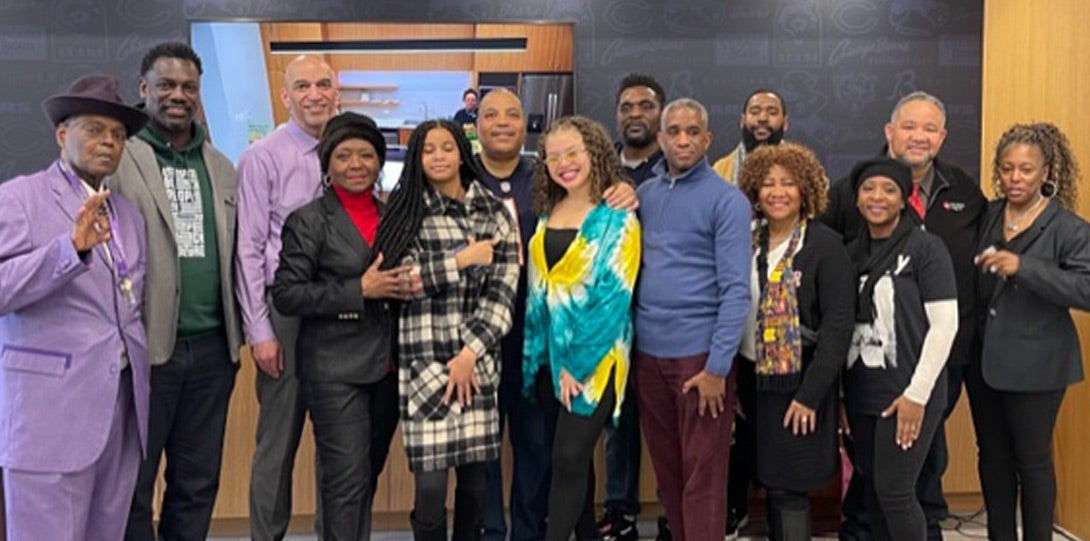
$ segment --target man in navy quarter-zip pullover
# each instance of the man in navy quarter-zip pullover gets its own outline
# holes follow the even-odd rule
[[[696,100],[684,98],[671,102],[663,110],[659,140],[665,159],[655,167],[655,176],[639,187],[639,213],[643,230],[641,268],[636,310],[636,374],[642,424],[673,538],[679,541],[721,541],[727,512],[726,491],[734,400],[733,363],[750,303],[750,206],[740,190],[722,180],[707,163],[706,153],[711,141],[706,109]]]

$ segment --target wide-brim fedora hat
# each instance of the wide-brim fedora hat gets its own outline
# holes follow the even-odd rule
[[[149,120],[144,112],[125,104],[120,96],[118,79],[114,76],[106,74],[90,74],[79,78],[70,86],[66,94],[55,95],[45,99],[42,103],[43,111],[54,127],[70,117],[90,114],[111,117],[122,123],[130,136],[140,130]]]

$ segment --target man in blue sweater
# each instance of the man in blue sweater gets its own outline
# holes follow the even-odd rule
[[[663,110],[659,140],[665,159],[656,166],[655,176],[638,188],[643,249],[636,310],[636,374],[642,424],[674,540],[683,541],[721,541],[728,508],[723,488],[727,481],[734,399],[733,361],[750,305],[750,207],[740,190],[722,180],[707,163],[706,153],[711,141],[706,108],[693,99],[683,98],[671,102]]]

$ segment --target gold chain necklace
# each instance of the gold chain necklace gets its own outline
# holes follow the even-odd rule
[[[1019,231],[1021,227],[1020,224],[1026,217],[1034,212],[1047,198],[1038,195],[1037,199],[1032,206],[1020,214],[1016,220],[1011,215],[1012,213],[1009,200],[1005,209],[1006,213],[1007,223],[1005,227],[1010,231],[1015,232]]]

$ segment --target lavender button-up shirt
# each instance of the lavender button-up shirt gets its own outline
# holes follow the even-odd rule
[[[281,232],[287,216],[293,211],[318,197],[322,190],[320,166],[317,150],[318,140],[302,130],[292,119],[268,136],[254,143],[242,154],[239,164],[238,243],[235,269],[237,286],[236,294],[242,310],[244,330],[247,342],[255,344],[276,338],[271,322],[265,295],[267,287],[272,284],[278,263],[281,246]]]

